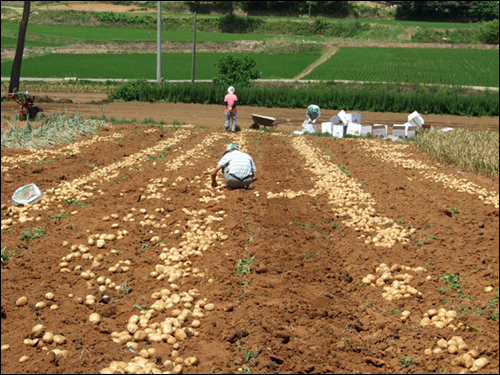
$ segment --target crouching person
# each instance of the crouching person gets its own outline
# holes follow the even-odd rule
[[[232,144],[227,147],[226,152],[219,162],[217,167],[211,172],[212,184],[213,188],[219,186],[216,180],[216,176],[219,170],[222,170],[222,172],[226,181],[228,189],[233,190],[231,189],[243,188],[248,189],[249,185],[258,179],[257,172],[254,162],[251,156],[240,151],[238,145]]]

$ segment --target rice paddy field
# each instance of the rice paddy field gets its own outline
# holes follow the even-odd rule
[[[24,59],[22,67],[22,76],[27,77],[77,77],[81,79],[88,78],[105,78],[128,79],[143,78],[152,79],[156,78],[156,54],[52,54]],[[311,64],[319,57],[319,53],[293,55],[275,54],[252,54],[257,63],[255,70],[261,71],[261,78],[292,78]],[[191,79],[192,54],[180,53],[164,53],[162,57],[162,65],[165,73],[165,79]],[[211,79],[219,74],[214,64],[225,54],[219,53],[196,53],[196,79]],[[1,69],[2,76],[9,76],[12,62],[2,62]]]
[[[320,66],[304,78],[329,80],[340,79],[360,81],[374,81],[445,84],[454,85],[470,85],[499,87],[499,51],[461,49],[457,50],[427,49],[353,47],[340,47],[338,53]]]

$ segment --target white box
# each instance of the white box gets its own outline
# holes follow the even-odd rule
[[[304,121],[303,125],[302,126],[304,129],[304,134],[305,132],[312,133],[316,133],[316,125],[315,123],[311,124],[308,123],[308,121]]]
[[[331,118],[330,122],[334,125],[338,125],[342,123],[346,124],[347,126],[347,115],[345,111],[343,110],[341,110],[337,115]]]
[[[417,111],[415,111],[409,115],[408,116],[408,121],[412,126],[416,126],[419,128],[424,124],[424,120]]]
[[[347,114],[346,118],[349,125],[350,124],[352,123],[359,124],[361,123],[361,114],[359,113],[353,113],[351,114]]]
[[[430,131],[431,132],[435,130],[434,126],[429,124],[426,124],[422,126],[422,128]]]
[[[361,135],[363,136],[367,136],[368,134],[372,135],[373,131],[373,126],[369,125],[364,125],[363,127],[362,125]]]
[[[332,125],[332,134],[334,137],[343,138],[343,137],[346,133],[347,126],[346,126],[342,124]]]
[[[407,135],[406,132],[406,124],[394,124],[392,134],[402,139],[405,139]]]
[[[333,126],[331,122],[322,122],[322,133],[326,133],[333,134]]]
[[[362,126],[361,124],[350,123],[347,127],[346,135],[347,134],[348,134],[356,136],[361,136]]]
[[[386,137],[388,132],[388,127],[387,125],[379,124],[374,124],[373,129],[372,135],[375,137]]]

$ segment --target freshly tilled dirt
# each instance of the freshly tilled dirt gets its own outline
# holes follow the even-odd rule
[[[139,124],[111,125],[86,142],[55,148],[61,153],[37,153],[2,149],[2,226],[2,248],[6,246],[11,259],[2,266],[2,345],[11,345],[2,354],[2,372],[21,373],[101,372],[115,361],[130,362],[141,349],[155,348],[155,354],[144,361],[156,364],[158,371],[173,371],[176,358],[198,357],[199,363],[192,368],[183,364],[182,372],[322,373],[341,372],[386,373],[460,371],[464,368],[451,363],[456,356],[446,353],[426,356],[423,350],[435,347],[440,338],[447,340],[458,335],[490,362],[481,372],[498,373],[498,324],[488,318],[498,312],[498,305],[483,311],[498,292],[498,181],[457,172],[456,168],[438,164],[412,147],[397,145],[398,159],[388,159],[393,144],[376,140],[338,140],[306,136],[297,137],[246,130],[233,134],[197,126],[163,127]],[[200,328],[187,329],[196,318],[188,315],[182,327],[189,333],[176,347],[166,342],[140,341],[135,350],[113,340],[112,332],[123,332],[132,315],[146,316],[133,305],[146,308],[156,303],[151,294],[168,288],[173,295],[196,290],[190,309],[212,303],[214,310],[203,308]],[[254,158],[260,178],[249,190],[226,190],[219,175],[220,189],[211,188],[208,172],[214,168],[229,143],[237,143]],[[358,220],[343,213],[348,209],[365,210],[363,201],[370,202],[371,217],[388,217],[398,226],[415,229],[407,242],[397,239],[391,247],[364,242],[372,233],[350,225]],[[420,294],[390,301],[382,297],[383,289],[362,283],[366,275],[375,274],[381,263],[403,265]],[[32,182],[48,193],[45,202],[17,216],[10,207],[14,189]],[[441,308],[458,311],[456,322],[464,322],[477,329],[456,330],[419,325],[426,311]],[[185,250],[182,277],[157,279],[161,254],[172,248]],[[43,324],[48,331],[65,336],[66,344],[33,347],[22,344],[36,324]],[[126,296],[109,287],[103,295],[96,281],[99,276],[109,277],[119,287],[125,280],[133,290]],[[90,235],[115,234],[122,230],[121,239],[106,240],[102,248],[87,243]],[[171,317],[177,305],[153,313],[147,324],[160,323]],[[462,295],[448,287],[441,274],[458,274]],[[86,245],[90,250],[62,265],[74,245]],[[41,237],[21,240],[25,229],[38,226],[47,233]],[[129,259],[129,270],[116,272],[108,269]],[[96,304],[89,306],[75,299],[96,295]],[[100,313],[101,323],[95,326],[87,320],[92,312]],[[87,281],[79,274],[90,268],[96,275]],[[20,296],[27,296],[28,305],[15,306]],[[67,357],[54,355],[52,349],[68,350]],[[397,311],[412,312],[404,322]],[[46,301],[46,309],[33,307],[38,301]],[[53,302],[43,298],[48,291],[55,295]],[[341,202],[342,191],[332,188],[345,186],[345,199]],[[135,221],[122,219],[132,212]],[[18,224],[5,224],[10,218]],[[90,253],[94,260],[82,257]]]

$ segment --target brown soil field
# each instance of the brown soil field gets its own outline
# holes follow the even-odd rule
[[[224,125],[224,106],[213,105],[174,103],[117,102],[116,102],[104,104],[106,118],[128,119],[164,121],[168,123],[178,121],[201,126],[207,126],[214,129],[222,129]],[[94,103],[106,98],[106,94],[46,92],[41,93],[31,92],[35,96],[47,96],[54,100],[69,99],[74,103],[35,103],[48,114],[67,111],[70,115],[76,114],[80,102],[80,113],[83,117],[88,116],[102,116],[103,110],[103,103]],[[302,129],[301,125],[305,118],[306,109],[297,109],[254,107],[242,105],[238,107],[237,124],[243,129],[248,128],[252,123],[252,114],[274,117],[278,120],[290,119],[289,123],[279,124],[276,129],[282,131],[289,132]],[[451,127],[482,131],[486,130],[499,132],[499,117],[469,117],[446,115],[423,115],[427,124],[431,124],[437,128]],[[379,124],[402,124],[406,122],[408,113],[392,113],[368,112],[360,111],[362,123],[366,125]],[[18,111],[19,107],[15,102],[3,102],[1,107],[2,125],[3,130],[7,125],[3,116],[12,116],[12,110]],[[322,110],[322,121],[327,121],[338,113],[339,110]],[[2,97],[7,92],[1,92]]]
[[[413,146],[375,140],[323,138],[246,130],[252,112],[294,121],[280,130],[299,130],[305,110],[240,107],[238,117],[242,132],[223,133],[222,106],[187,104],[106,103],[106,117],[183,121],[192,125],[171,127],[136,123],[105,126],[99,134],[49,150],[35,151],[2,149],[1,176],[2,247],[10,257],[1,268],[1,373],[433,373],[470,371],[470,357],[463,364],[455,359],[464,352],[487,360],[488,364],[476,372],[499,373],[498,323],[489,317],[498,314],[499,260],[499,181],[461,172],[456,167],[439,164]],[[210,175],[229,143],[236,143],[254,158],[259,177],[249,190],[227,190],[219,173],[219,188],[210,187]],[[498,130],[498,118],[463,118],[452,116],[424,116],[428,124]],[[13,210],[12,195],[18,187],[34,182],[45,194],[41,203]],[[47,94],[54,99],[64,95],[76,102],[82,99],[81,114],[101,116],[103,104],[89,104],[87,94]],[[401,123],[407,114],[362,113],[363,123]],[[31,329],[39,324],[65,342],[58,344]],[[42,103],[45,112],[64,110],[64,104]],[[2,116],[12,114],[13,103],[2,103]],[[89,322],[91,313],[99,313],[100,324]],[[439,340],[444,349],[426,355],[425,349],[437,349]],[[76,113],[77,104],[66,104],[69,114]],[[24,306],[15,305],[22,295],[28,300]],[[329,118],[337,112],[324,111],[323,118]],[[132,290],[116,290],[126,282]],[[376,284],[364,278],[371,273]],[[186,359],[196,357],[195,366]]]

